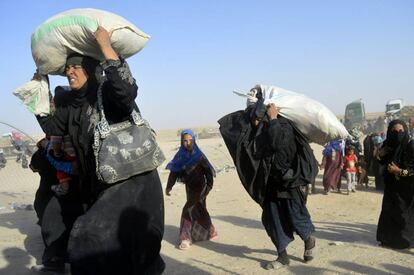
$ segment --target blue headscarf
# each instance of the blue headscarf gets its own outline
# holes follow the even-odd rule
[[[342,152],[342,141],[340,140],[333,140],[335,141],[330,141],[325,147],[323,151],[323,155],[326,156],[332,156],[332,150],[333,150],[337,151]]]
[[[167,164],[166,169],[168,169],[172,172],[179,172],[190,171],[203,157],[207,161],[208,165],[212,171],[214,177],[215,175],[215,171],[213,167],[210,163],[207,158],[204,154],[199,148],[196,143],[196,138],[194,132],[190,129],[186,129],[181,132],[181,145],[178,151],[175,155],[173,159]],[[193,147],[191,152],[186,149],[183,143],[183,139],[184,135],[191,135],[192,137]]]

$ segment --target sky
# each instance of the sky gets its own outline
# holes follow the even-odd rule
[[[388,99],[403,98],[406,104],[414,104],[414,1],[388,0],[350,0],[344,1],[313,0],[293,1],[263,0],[220,0],[198,1],[183,0],[171,1],[166,0],[80,1],[25,1],[0,1],[2,36],[0,46],[1,63],[0,70],[0,122],[9,123],[31,134],[42,133],[35,118],[12,93],[16,88],[30,80],[36,68],[31,55],[30,40],[33,31],[50,17],[63,11],[75,8],[93,8],[106,10],[122,16],[150,35],[151,39],[142,51],[127,60],[139,87],[139,93],[136,101],[143,115],[155,129],[169,129],[211,125],[217,127],[217,120],[226,114],[245,108],[245,100],[233,94],[232,90],[247,91],[257,84],[273,85],[304,94],[324,104],[336,114],[343,114],[347,103],[361,98],[368,112],[383,112]],[[55,76],[52,80],[51,87],[67,84],[66,78]],[[8,130],[0,124],[0,133]]]

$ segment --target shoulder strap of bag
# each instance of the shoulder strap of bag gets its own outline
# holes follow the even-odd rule
[[[104,83],[106,79],[105,75],[99,85],[97,93],[97,106],[98,112],[100,116],[100,120],[97,124],[95,129],[99,132],[100,138],[104,139],[105,138],[110,134],[111,130],[111,128],[106,118],[104,111],[102,92],[103,83]],[[130,115],[131,121],[136,125],[141,125],[146,124],[146,122],[142,117],[139,112],[138,112],[134,109],[133,109]]]

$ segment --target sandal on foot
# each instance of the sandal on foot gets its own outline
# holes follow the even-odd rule
[[[215,241],[218,240],[219,236],[218,238],[218,234],[216,234],[208,239],[211,241]]]
[[[181,250],[186,250],[190,248],[191,244],[192,243],[188,240],[185,240],[181,241],[181,242],[178,247]]]
[[[290,264],[284,264],[281,262],[277,260],[269,262],[268,262],[264,265],[264,269],[269,270],[277,270],[285,267],[289,265]]]

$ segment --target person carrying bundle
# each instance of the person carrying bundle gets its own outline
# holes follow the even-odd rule
[[[304,242],[304,261],[308,262],[314,258],[315,240],[313,234],[315,230],[309,213],[306,207],[306,197],[301,187],[313,182],[318,172],[318,164],[309,145],[303,136],[291,121],[279,115],[279,108],[274,104],[265,105],[259,93],[258,100],[255,104],[248,106],[246,110],[233,113],[226,116],[219,120],[221,134],[234,161],[241,181],[248,193],[262,208],[262,222],[266,231],[276,248],[278,256],[276,260],[266,263],[264,269],[278,269],[289,265],[290,261],[287,252],[287,246],[293,239],[293,233],[296,232]]]
[[[76,220],[71,230],[68,246],[68,253],[71,266],[71,274],[160,274],[166,266],[160,256],[161,242],[164,230],[164,209],[161,183],[156,169],[140,174],[134,175],[129,178],[110,185],[98,180],[95,167],[96,163],[93,148],[95,126],[100,116],[94,108],[97,98],[98,87],[101,87],[105,114],[109,124],[121,122],[128,120],[133,109],[140,112],[135,102],[137,94],[137,86],[125,60],[118,56],[111,45],[109,32],[100,26],[94,34],[97,44],[105,59],[101,65],[106,77],[102,83],[99,62],[90,57],[74,53],[67,58],[65,72],[71,91],[72,98],[68,105],[57,108],[53,115],[37,116],[38,122],[47,136],[62,136],[69,135],[75,151],[78,164],[79,180],[78,191],[87,212]]]

